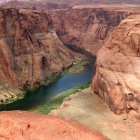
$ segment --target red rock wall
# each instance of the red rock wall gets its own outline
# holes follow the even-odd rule
[[[124,112],[128,112],[132,110],[136,111],[140,116],[140,16],[138,15],[136,16],[131,16],[127,19],[123,20],[119,26],[115,28],[113,32],[109,37],[102,48],[100,50],[97,55],[97,58],[95,67],[95,71],[92,82],[92,91],[96,94],[97,94],[103,99],[113,112],[120,114]]]
[[[50,11],[50,14],[52,17],[57,34],[62,42],[73,44],[75,44],[81,47],[83,47],[87,50],[95,54],[96,54],[101,47],[103,45],[104,41],[110,32],[120,23],[122,19],[127,18],[125,17],[129,14],[125,11],[117,10],[111,10],[100,8],[91,8],[93,9],[87,8],[89,9],[80,9],[62,10],[58,10]]]
[[[58,38],[54,30],[51,18],[47,14],[35,11],[31,11],[10,9],[1,9],[0,12],[0,69],[0,89],[4,87],[17,87],[22,88],[26,85],[34,86],[41,81],[52,74],[61,73],[62,69],[67,67],[71,65],[76,55],[66,48],[61,42]]]

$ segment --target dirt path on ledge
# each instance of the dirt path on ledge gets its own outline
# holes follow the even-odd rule
[[[102,101],[98,96],[91,94],[89,87],[88,89],[84,90],[81,92],[70,96],[63,101],[63,103],[59,109],[51,111],[50,114],[53,115],[71,119],[76,121],[88,127],[89,128],[97,130],[102,133],[106,136],[112,140],[136,140],[140,139],[140,134],[138,134],[140,129],[140,125],[138,125],[136,120],[131,119],[132,117],[127,118],[127,114],[123,115],[116,115],[109,110],[108,108]],[[137,128],[136,131],[135,133],[135,128]]]

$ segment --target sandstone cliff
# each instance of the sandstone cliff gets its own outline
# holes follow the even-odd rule
[[[1,9],[0,12],[0,69],[0,89],[4,87],[15,87],[22,88],[28,86],[33,86],[37,85],[47,77],[53,74],[59,73],[65,68],[72,65],[74,58],[78,56],[78,55],[72,52],[65,47],[58,38],[54,30],[53,25],[51,19],[47,14],[35,11],[8,9]]]
[[[52,17],[57,34],[62,42],[73,44],[75,44],[78,46],[83,47],[87,50],[95,54],[97,53],[100,48],[103,44],[104,41],[110,32],[120,23],[122,19],[126,18],[126,17],[129,13],[129,12],[121,10],[111,10],[103,8],[85,8],[81,9],[61,10],[56,10],[50,11],[50,14]]]
[[[92,91],[97,94],[103,99],[113,112],[120,114],[124,112],[128,112],[132,110],[136,111],[139,116],[140,114],[140,15],[135,15],[137,16],[131,16],[127,19],[122,21],[120,25],[114,29],[113,33],[111,34],[105,44],[101,49],[97,55],[97,58],[95,68],[95,73],[93,77],[92,86]]]
[[[35,113],[26,112],[18,111],[13,111],[9,112],[1,112],[0,115],[0,139],[3,140],[50,140],[110,140],[104,136],[100,133],[96,131],[89,129],[73,121],[68,119],[64,119],[52,116],[35,114]]]

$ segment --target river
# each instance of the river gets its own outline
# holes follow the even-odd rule
[[[27,94],[24,98],[9,104],[2,108],[1,111],[6,110],[6,111],[11,110],[29,110],[36,107],[40,105],[42,105],[48,101],[52,98],[61,93],[65,91],[78,86],[92,79],[93,71],[94,71],[93,67],[95,62],[95,58],[91,61],[90,59],[90,64],[87,64],[84,69],[84,70],[78,73],[75,73],[67,74],[62,77],[56,81],[52,83],[45,87],[40,88],[39,90],[33,93],[29,94]]]

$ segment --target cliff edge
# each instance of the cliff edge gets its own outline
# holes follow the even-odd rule
[[[117,114],[121,114],[125,112],[135,111],[139,116],[140,114],[140,15],[134,15],[136,16],[131,16],[128,18],[122,21],[118,27],[117,26],[107,40],[105,44],[100,50],[97,55],[97,58],[95,67],[95,71],[92,82],[92,92],[93,92],[101,97],[110,108],[111,110]]]

